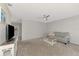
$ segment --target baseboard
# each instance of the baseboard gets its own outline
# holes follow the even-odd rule
[[[36,39],[43,39],[43,37],[38,37],[34,38],[25,40],[20,40],[22,41],[25,42],[23,41],[28,41]]]
[[[72,44],[77,45],[79,46],[79,44],[73,42],[69,42]]]

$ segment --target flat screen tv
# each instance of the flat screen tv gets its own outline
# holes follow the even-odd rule
[[[14,26],[13,25],[9,25],[8,23],[7,28],[7,34],[6,32],[7,36],[7,42],[14,40],[12,39],[14,36]]]

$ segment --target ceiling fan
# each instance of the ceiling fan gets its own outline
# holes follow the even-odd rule
[[[49,19],[47,18],[51,16],[50,15],[43,15],[43,19],[46,21]]]
[[[41,20],[45,23],[48,23],[46,22],[50,19],[47,19],[51,16],[48,14],[44,14],[40,17],[37,17],[37,19]]]
[[[45,13],[43,16],[43,20],[46,24],[49,16],[50,18],[50,15],[45,15]]]

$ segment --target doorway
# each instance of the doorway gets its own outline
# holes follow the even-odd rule
[[[20,42],[22,39],[22,22],[14,22],[10,23],[15,27],[15,36],[19,38],[18,39]]]

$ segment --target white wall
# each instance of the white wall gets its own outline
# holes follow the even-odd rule
[[[48,31],[51,32],[57,31],[62,32],[69,32],[71,35],[71,42],[77,44],[79,44],[79,15],[77,16],[76,16],[64,19],[52,22],[48,23]]]
[[[1,2],[0,5],[1,9],[3,9],[6,15],[6,23],[2,23],[0,23],[0,44],[1,44],[6,41],[6,24],[7,22],[8,23],[10,24],[11,20],[10,22],[11,18],[11,15],[9,10],[7,4],[2,4]],[[0,16],[1,18],[1,14]]]
[[[42,37],[44,35],[46,35],[44,34],[48,31],[47,30],[46,24],[41,22],[29,20],[23,20],[22,23],[22,40],[26,40],[31,39]]]
[[[0,24],[0,44],[4,43],[6,40],[6,25],[1,23]]]

